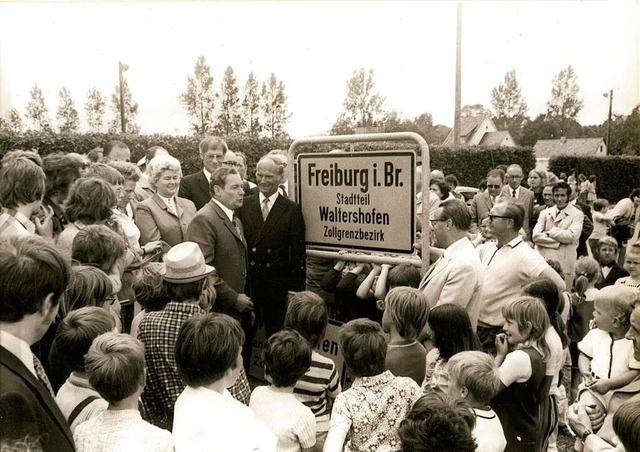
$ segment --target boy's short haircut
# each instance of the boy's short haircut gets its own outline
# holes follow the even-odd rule
[[[362,318],[353,320],[343,325],[340,336],[340,346],[346,363],[355,377],[375,376],[384,372],[387,348],[386,338],[380,325],[372,320]]]
[[[80,263],[95,265],[106,273],[110,272],[117,261],[125,255],[126,247],[126,243],[122,237],[108,227],[103,225],[89,225],[79,231],[72,243],[72,259]]]
[[[67,203],[66,215],[70,222],[80,221],[86,224],[93,224],[99,221],[107,220],[112,215],[112,209],[117,205],[117,199],[115,191],[109,183],[99,178],[93,177],[86,177],[78,180],[72,185]]]
[[[84,372],[85,368],[85,357],[94,339],[102,334],[113,331],[115,324],[113,317],[107,310],[94,306],[87,306],[71,312],[65,317],[59,325],[51,349],[51,354],[55,356],[64,356],[65,363],[68,363],[71,371]]]
[[[89,177],[94,177],[102,180],[110,184],[110,185],[123,184],[125,179],[123,175],[120,171],[107,164],[103,163],[92,163],[89,167],[87,173]]]
[[[141,176],[141,172],[135,164],[129,162],[119,161],[110,161],[107,165],[116,170],[121,174],[125,181],[130,180],[137,182]]]
[[[70,278],[70,265],[51,244],[41,237],[33,235],[16,238],[0,243],[0,322],[12,323],[20,321],[26,316],[34,313],[42,309],[44,301],[49,294],[53,294],[51,301],[52,305],[57,305],[61,296],[67,288]]]
[[[607,309],[612,309],[614,314],[618,318],[622,325],[627,326],[630,324],[630,317],[634,306],[638,299],[638,293],[633,288],[622,285],[605,286],[598,291],[594,297],[594,303],[604,303]]]
[[[104,147],[103,153],[105,157],[111,156],[110,155],[114,149],[118,148],[123,149],[129,149],[129,148],[124,142],[117,140],[112,140],[107,143]]]
[[[385,299],[385,304],[396,330],[400,336],[407,340],[414,340],[426,326],[429,313],[429,303],[425,294],[421,291],[417,289],[408,287],[395,287],[388,292]]]
[[[42,200],[45,194],[46,178],[45,174],[42,168],[32,161],[24,157],[20,157],[4,163],[0,171],[0,205],[6,208],[16,208],[20,205],[25,205],[37,201]]]
[[[616,240],[616,239],[610,236],[604,236],[598,240],[598,249],[606,245],[606,246],[610,246],[614,248],[616,250],[618,250],[618,244]]]
[[[175,359],[178,373],[185,383],[192,387],[206,386],[220,380],[229,369],[235,369],[238,357],[244,341],[244,333],[238,322],[226,314],[208,313],[208,314],[192,316],[181,326],[175,347]]]
[[[264,353],[265,374],[269,376],[275,387],[293,387],[296,383],[307,371],[311,364],[311,349],[308,343],[298,331],[286,328],[275,333],[266,341]]]
[[[206,278],[203,278],[198,280],[186,283],[178,283],[163,281],[167,290],[167,294],[170,300],[176,302],[182,302],[190,300],[195,300],[199,299],[203,291]]]
[[[403,451],[420,452],[443,451],[472,452],[476,450],[477,445],[473,435],[473,430],[475,426],[475,414],[467,405],[459,401],[451,401],[445,394],[431,392],[417,400],[399,427],[398,432],[401,442]]]
[[[111,281],[106,273],[98,268],[88,265],[77,265],[71,267],[71,280],[69,286],[62,296],[59,314],[60,317],[64,318],[73,311],[88,306],[99,306],[100,303],[112,294],[113,286]]]
[[[316,348],[324,336],[328,320],[328,310],[326,304],[322,298],[316,294],[310,291],[303,291],[295,294],[290,300],[285,317],[284,326],[298,331],[308,342],[312,348]]]
[[[89,382],[102,398],[111,403],[122,401],[136,392],[140,386],[144,384],[144,371],[145,367],[144,346],[142,342],[127,334],[110,332],[98,336],[93,342],[85,358],[85,366]]]
[[[486,404],[499,393],[501,382],[499,374],[499,369],[495,364],[493,358],[489,355],[480,351],[466,351],[458,353],[450,358],[448,362],[448,368],[451,381],[461,387],[465,387],[477,402]]]
[[[161,310],[170,300],[168,295],[166,286],[163,282],[163,276],[164,264],[157,262],[152,262],[142,266],[133,279],[133,288],[136,300],[141,305],[144,310],[148,312]]]
[[[387,286],[392,288],[393,287],[404,286],[418,288],[421,280],[419,270],[411,264],[401,264],[390,268],[387,278]]]

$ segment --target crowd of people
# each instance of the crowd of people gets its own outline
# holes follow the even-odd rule
[[[198,144],[203,169],[184,177],[180,161],[163,148],[154,145],[136,165],[126,144],[117,140],[84,154],[10,151],[1,159],[0,182],[0,450],[107,451],[281,450],[368,451],[556,451],[558,434],[572,435],[577,451],[640,451],[640,188],[614,206],[596,196],[596,177],[556,175],[533,169],[524,186],[522,168],[515,164],[490,170],[469,206],[457,191],[457,177],[433,170],[428,191],[417,190],[416,213],[429,204],[429,222],[419,227],[430,232],[430,266],[424,275],[411,264],[396,265],[349,262],[345,251],[337,261],[305,256],[305,223],[300,206],[289,199],[288,153],[276,149],[258,159],[254,182],[248,180],[246,155],[229,149],[223,139],[207,136]],[[339,345],[345,370],[319,352],[330,317],[341,322]],[[266,338],[261,348],[265,382],[247,378],[259,328]]]

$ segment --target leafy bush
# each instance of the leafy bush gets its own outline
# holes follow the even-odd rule
[[[54,152],[72,152],[85,153],[94,147],[103,147],[109,140],[121,140],[130,147],[133,162],[143,157],[147,148],[156,145],[166,148],[170,153],[181,161],[184,174],[190,174],[201,169],[201,163],[198,151],[198,144],[202,137],[195,136],[175,136],[159,134],[148,135],[126,134],[88,134],[39,132],[30,131],[25,133],[0,132],[0,157],[9,150],[16,149],[30,150],[35,148],[42,155]],[[461,185],[476,186],[491,168],[503,164],[519,163],[526,172],[535,167],[535,159],[531,148],[466,148],[455,150],[443,147],[430,147],[431,167],[441,169],[447,174],[455,174]],[[230,149],[242,151],[248,156],[248,168],[254,168],[260,157],[272,149],[288,149],[292,142],[291,139],[254,138],[241,136],[233,136],[226,139]],[[418,146],[411,142],[374,142],[364,143],[333,145],[329,144],[300,146],[297,152],[326,152],[339,147],[351,151],[371,151],[413,149],[420,156]]]
[[[612,203],[628,196],[633,189],[640,187],[640,158],[627,156],[586,157],[570,156],[556,156],[549,159],[549,170],[558,175],[563,171],[568,175],[575,171],[576,177],[580,174],[588,176],[595,175],[597,179],[596,184],[598,197],[607,199]]]

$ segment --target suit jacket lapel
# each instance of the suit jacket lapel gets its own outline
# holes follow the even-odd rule
[[[168,207],[164,201],[162,199],[157,193],[154,193],[153,198],[157,205],[162,209],[175,217],[176,215],[168,209]],[[176,201],[176,209],[179,213],[180,212],[178,209],[178,204]]]
[[[27,385],[36,391],[44,406],[43,406],[49,413],[51,417],[55,419],[59,427],[64,433],[67,438],[72,445],[74,444],[73,438],[67,422],[57,405],[55,401],[47,389],[26,367],[18,358],[2,346],[0,346],[0,360],[4,365],[19,377],[23,379]]]
[[[221,219],[225,225],[237,239],[241,241],[246,248],[246,244],[244,238],[241,234],[239,234],[234,223],[230,220],[224,211],[212,200],[211,203],[214,209]]]

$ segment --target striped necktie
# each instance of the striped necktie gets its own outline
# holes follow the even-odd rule
[[[55,395],[52,387],[44,369],[41,363],[38,358],[34,354],[33,358],[33,362],[37,377],[40,381],[47,389],[52,396],[55,397]]]

